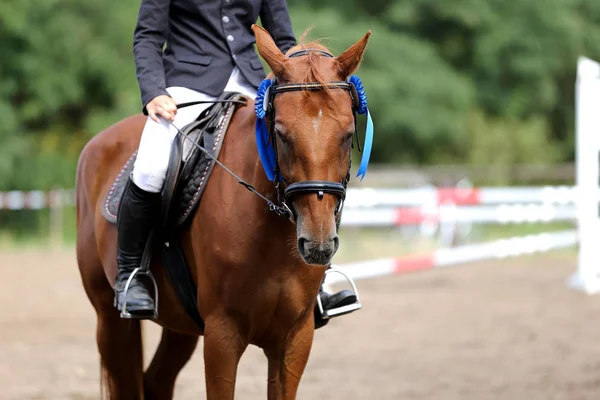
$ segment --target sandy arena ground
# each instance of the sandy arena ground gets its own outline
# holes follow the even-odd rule
[[[299,393],[299,399],[358,399],[381,400],[425,399],[438,400],[470,399],[479,400],[569,400],[600,399],[600,296],[587,296],[565,289],[565,278],[576,269],[573,253],[554,253],[384,278],[358,281],[365,308],[359,312],[336,320],[317,332],[312,354]],[[95,316],[81,286],[73,252],[46,253],[38,252],[0,252],[0,399],[12,400],[43,399],[97,399],[99,395],[98,359],[95,342]],[[251,400],[266,398],[266,362],[258,349],[250,348],[241,361],[236,398]],[[176,399],[204,399],[202,350],[200,345],[195,355],[179,377]],[[154,350],[159,332],[155,325],[147,324],[145,331],[148,356]]]

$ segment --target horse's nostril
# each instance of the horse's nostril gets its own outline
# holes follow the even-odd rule
[[[337,251],[339,248],[339,237],[336,235],[333,239],[333,247],[334,251]]]
[[[299,237],[298,240],[298,244],[297,242],[298,249],[301,255],[305,256],[307,252],[306,249],[307,239],[303,237]]]

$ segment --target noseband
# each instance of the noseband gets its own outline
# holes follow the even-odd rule
[[[339,225],[339,216],[345,199],[347,186],[350,179],[350,160],[346,176],[339,182],[324,180],[308,180],[287,184],[281,174],[279,167],[276,141],[277,139],[274,130],[275,112],[274,101],[275,95],[279,93],[308,90],[313,91],[322,90],[326,87],[332,89],[342,89],[348,91],[352,99],[354,119],[356,123],[356,110],[358,106],[358,96],[354,85],[345,81],[334,81],[323,85],[317,82],[305,83],[276,84],[276,77],[266,91],[263,103],[263,107],[269,120],[268,135],[274,154],[273,167],[274,177],[273,181],[277,190],[278,200],[290,221],[295,222],[297,214],[292,205],[294,197],[301,195],[316,194],[320,200],[327,194],[335,195],[338,199],[338,204],[335,210],[335,217]],[[316,49],[304,49],[292,53],[287,57],[292,58],[307,55],[312,52],[325,57],[334,58],[330,53]],[[282,182],[286,186],[282,193],[281,187]],[[351,153],[348,157],[351,161]]]

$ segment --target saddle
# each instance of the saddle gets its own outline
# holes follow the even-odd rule
[[[197,292],[179,242],[179,232],[194,213],[197,208],[215,163],[212,158],[198,148],[199,145],[214,158],[218,159],[227,130],[237,106],[246,102],[245,97],[239,92],[225,92],[208,108],[202,112],[196,120],[182,128],[172,143],[170,162],[161,196],[161,211],[160,220],[151,234],[143,257],[141,269],[148,272],[154,250],[159,249],[163,265],[178,296],[190,317],[204,330],[204,323],[197,309]],[[128,159],[115,179],[105,199],[102,214],[107,221],[116,225],[119,204],[137,155],[137,150]],[[158,298],[156,304],[158,310]]]

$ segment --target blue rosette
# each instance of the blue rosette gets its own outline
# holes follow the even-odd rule
[[[362,180],[366,174],[370,158],[372,148],[374,132],[374,126],[367,104],[367,98],[365,89],[359,77],[354,75],[349,78],[349,83],[355,87],[358,98],[358,103],[356,112],[360,114],[366,114],[367,118],[367,122],[364,145],[363,148],[363,154],[357,175]]]
[[[255,130],[257,147],[260,159],[264,170],[269,180],[274,181],[276,177],[275,170],[276,170],[277,162],[275,152],[272,144],[269,139],[269,135],[265,119],[269,98],[269,89],[272,84],[272,80],[266,78],[259,86],[255,100],[255,112],[257,116]]]

